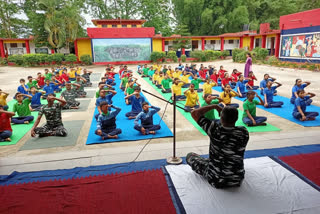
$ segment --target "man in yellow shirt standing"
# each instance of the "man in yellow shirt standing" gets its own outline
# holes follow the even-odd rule
[[[186,97],[187,98],[186,103],[184,109],[186,112],[190,112],[194,109],[196,109],[200,107],[199,97],[197,92],[194,89],[194,84],[190,84],[190,85],[189,89],[184,92],[184,94]]]
[[[171,90],[172,92],[172,98],[170,99],[174,99],[174,93],[176,96],[176,100],[179,101],[183,101],[187,98],[186,97],[185,95],[181,95],[181,88],[185,83],[180,80],[178,79],[180,78],[175,78],[173,83],[172,86]]]
[[[0,105],[4,106],[3,107],[3,110],[6,111],[8,110],[8,108],[6,99],[8,96],[10,94],[3,91],[0,89]]]
[[[217,85],[214,81],[213,83],[210,78],[206,78],[206,81],[203,85],[203,96],[204,98],[205,94],[212,94],[212,87],[216,86]],[[214,94],[213,95],[213,96],[217,96],[218,98],[218,95]]]
[[[226,84],[223,92],[221,92],[220,97],[222,100],[219,105],[222,107],[228,106],[236,108],[239,108],[239,104],[235,103],[231,103],[232,96],[233,97],[239,96],[239,94],[233,90],[232,89],[230,85],[228,84]]]

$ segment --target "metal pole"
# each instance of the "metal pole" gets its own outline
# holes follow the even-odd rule
[[[176,158],[176,96],[174,93],[173,108],[173,158]]]

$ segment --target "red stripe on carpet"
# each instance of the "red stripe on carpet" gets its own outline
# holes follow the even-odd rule
[[[110,175],[96,176],[92,177],[53,181],[39,182],[6,186],[0,186],[0,213],[100,213],[134,213],[132,214],[152,213],[167,214],[176,213],[168,188],[165,177],[161,169],[156,170]]]
[[[320,186],[320,152],[316,152],[316,153],[303,154],[299,155],[288,156],[280,157],[279,158],[294,169],[307,178],[317,185]]]

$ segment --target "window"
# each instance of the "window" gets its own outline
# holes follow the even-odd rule
[[[211,40],[211,44],[216,44],[216,41],[215,40]]]
[[[255,40],[255,47],[259,47],[260,39],[258,38],[256,39]]]
[[[133,28],[136,28],[138,26],[134,24],[130,26]]]
[[[176,45],[178,42],[177,41],[173,41],[173,45]]]
[[[117,25],[113,24],[112,27],[113,28],[117,28]]]
[[[102,27],[105,28],[108,26],[104,24],[103,23]]]
[[[197,41],[192,41],[192,49],[198,49],[198,41],[196,40]]]
[[[169,41],[165,41],[165,45],[169,45]]]
[[[122,25],[123,28],[126,28],[128,26],[126,25]]]
[[[48,54],[49,53],[48,48],[35,48],[35,53]]]
[[[26,47],[26,43],[22,43],[22,47],[25,48]]]
[[[10,47],[13,48],[17,48],[17,46],[18,48],[17,43],[10,43]]]
[[[234,40],[229,40],[229,44],[233,44],[234,42]]]

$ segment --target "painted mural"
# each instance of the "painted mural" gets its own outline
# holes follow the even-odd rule
[[[282,36],[280,57],[305,58],[319,58],[320,60],[320,33],[316,33],[312,34],[300,35]]]

